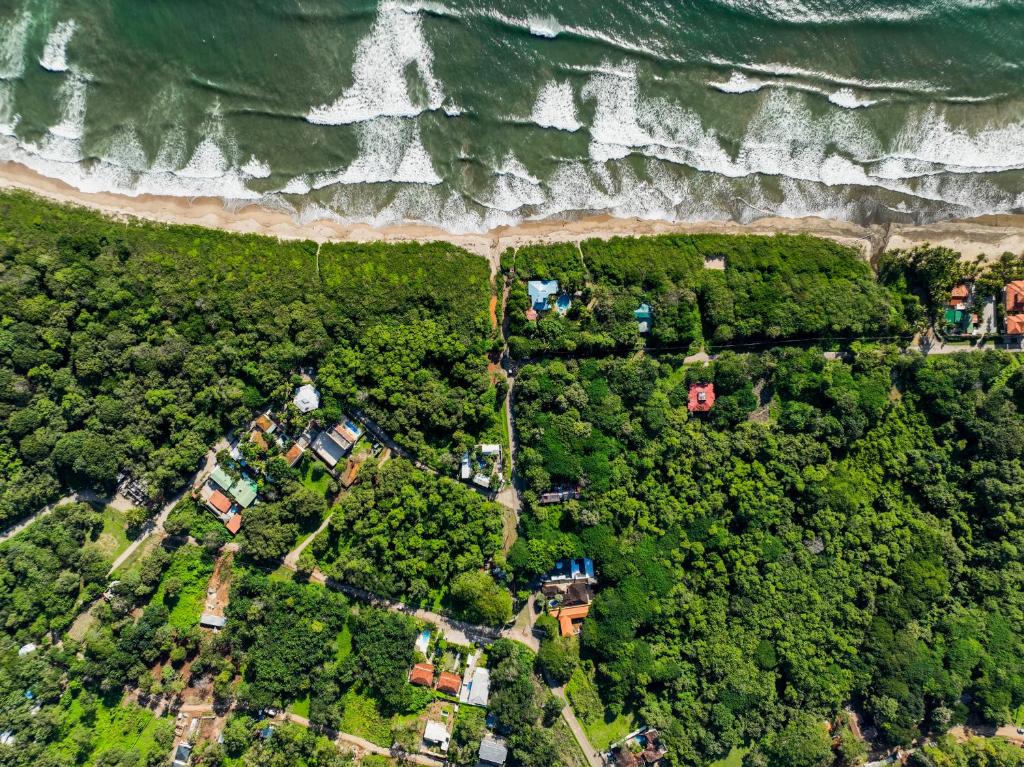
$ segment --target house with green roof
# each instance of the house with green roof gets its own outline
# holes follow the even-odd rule
[[[232,478],[221,466],[217,465],[211,474],[209,478],[211,481],[223,490],[228,491],[234,482]]]
[[[257,487],[256,483],[249,479],[242,477],[230,487],[229,493],[242,508],[247,508],[256,500],[257,494]]]

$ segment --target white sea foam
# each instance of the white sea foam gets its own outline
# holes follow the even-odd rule
[[[335,184],[402,183],[436,185],[441,181],[423,144],[418,124],[414,121],[392,118],[379,118],[359,127],[359,153],[344,171],[322,173],[315,176],[311,183],[314,190]]]
[[[879,102],[875,99],[865,99],[858,97],[854,91],[850,88],[842,88],[834,92],[828,94],[828,99],[831,103],[844,108],[853,109],[871,106]]]
[[[733,71],[727,81],[723,82],[709,82],[708,85],[721,91],[727,93],[746,93],[755,92],[761,89],[766,84],[761,81],[747,76],[740,72]]]
[[[531,121],[542,127],[574,132],[582,126],[578,119],[571,83],[567,81],[559,82],[554,80],[545,84],[539,93],[531,114]]]
[[[841,24],[853,22],[910,22],[957,10],[994,8],[1006,4],[1008,0],[923,0],[913,3],[899,3],[873,1],[837,6],[834,2],[824,3],[817,0],[775,0],[766,3],[761,0],[717,0],[722,4],[737,10],[783,22],[799,24]]]
[[[409,11],[388,0],[380,8],[372,30],[358,44],[352,69],[352,83],[336,101],[310,109],[306,119],[315,124],[337,125],[368,121],[378,117],[408,117],[440,108],[445,98],[441,85],[432,72],[432,53],[423,34],[418,11]],[[414,68],[425,91],[425,102],[411,95],[406,75],[409,68]]]
[[[6,80],[18,78],[23,74],[25,63],[25,49],[32,22],[32,17],[27,9],[0,23],[0,80]]]
[[[261,160],[252,154],[249,159],[241,166],[240,170],[247,175],[253,178],[257,178],[261,179],[269,177],[272,171],[269,164]]]
[[[549,15],[547,16],[531,16],[527,21],[528,28],[532,35],[547,38],[554,38],[565,29],[553,16]]]
[[[42,55],[39,60],[40,65],[48,70],[58,72],[68,71],[67,58],[67,47],[76,29],[76,22],[71,19],[57,24],[47,37]]]
[[[20,116],[16,111],[14,104],[14,91],[13,84],[9,82],[0,80],[0,135],[6,135],[13,136],[16,127],[20,121]]]

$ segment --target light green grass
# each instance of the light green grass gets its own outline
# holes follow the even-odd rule
[[[287,711],[298,716],[308,719],[310,714],[311,703],[309,693],[304,698],[291,702],[287,707]]]
[[[349,690],[344,699],[344,712],[341,723],[340,731],[353,734],[366,739],[384,748],[388,748],[392,745],[391,726],[390,720],[382,716],[373,700],[353,690]]]
[[[336,643],[337,648],[336,659],[339,665],[351,654],[352,646],[352,635],[347,620],[337,638]]]
[[[711,763],[708,767],[741,767],[745,755],[749,749],[738,747],[734,747],[726,756]]]
[[[1013,712],[1012,719],[1012,723],[1017,727],[1024,727],[1024,703]]]
[[[102,699],[98,699],[95,718],[87,723],[82,723],[83,707],[79,699],[66,698],[62,701],[61,732],[62,738],[47,746],[47,753],[54,755],[65,755],[73,760],[77,750],[76,737],[87,733],[92,739],[92,750],[88,757],[77,763],[92,764],[104,753],[112,749],[139,754],[143,763],[149,754],[163,749],[154,741],[158,728],[173,729],[173,721],[170,717],[158,718],[150,711],[135,705],[106,705]]]
[[[108,506],[103,510],[103,527],[97,539],[89,544],[89,548],[93,548],[100,552],[104,557],[112,561],[118,557],[130,544],[127,534],[127,523],[123,512]]]
[[[600,751],[607,749],[611,744],[623,739],[627,735],[636,729],[636,722],[634,716],[630,713],[621,713],[613,719],[609,719],[607,712],[604,718],[590,724],[583,724],[592,745]]]
[[[205,604],[207,585],[213,570],[213,564],[202,548],[186,545],[175,551],[171,562],[152,600],[154,604],[166,603],[170,610],[168,624],[179,629],[186,629],[198,623]],[[172,576],[180,579],[182,586],[179,596],[173,603],[165,602],[165,585]]]
[[[138,571],[142,560],[158,546],[160,542],[158,535],[151,535],[145,539],[121,565],[115,572],[122,577],[128,573]]]
[[[268,578],[273,581],[284,582],[291,582],[294,578],[295,573],[291,570],[282,564],[268,575]]]
[[[511,481],[511,475],[512,463],[511,459],[512,453],[511,437],[508,426],[507,409],[508,411],[508,403],[507,398],[503,403],[498,415],[500,432],[500,442],[503,452],[503,474],[506,482]]]
[[[311,459],[307,463],[305,471],[302,478],[302,484],[307,488],[314,492],[321,497],[327,498],[331,477],[325,470],[319,479],[313,479],[313,470],[314,466],[317,462]]]

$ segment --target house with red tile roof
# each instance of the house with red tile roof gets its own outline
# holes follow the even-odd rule
[[[242,522],[242,517],[241,513],[235,513],[225,524],[227,531],[233,535],[237,534],[240,530]]]
[[[417,663],[412,668],[409,679],[411,684],[427,687],[433,687],[434,668],[432,664],[428,663]]]
[[[448,672],[442,672],[439,677],[435,687],[438,690],[457,697],[461,689],[462,683],[460,676],[456,674]]]
[[[298,443],[294,443],[285,454],[284,457],[290,467],[294,467],[298,463],[305,451]]]
[[[1018,280],[1009,283],[1005,289],[1006,335],[1024,335],[1024,280]]]
[[[223,493],[219,490],[215,490],[210,496],[207,502],[210,507],[216,512],[220,514],[225,514],[229,512],[232,504],[231,500]]]
[[[709,412],[713,406],[715,399],[715,392],[713,383],[695,383],[690,386],[688,401],[688,410],[691,412]]]

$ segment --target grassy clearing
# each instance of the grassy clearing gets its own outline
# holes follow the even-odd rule
[[[144,540],[116,571],[119,576],[123,576],[130,572],[137,571],[143,559],[157,547],[161,543],[158,535],[151,535]]]
[[[331,481],[331,477],[327,472],[323,470],[323,465],[311,458],[307,460],[305,469],[302,478],[302,484],[307,488],[321,496],[327,498]],[[314,469],[318,469],[320,475],[318,478],[314,478]]]
[[[298,716],[308,719],[310,715],[310,709],[311,705],[310,696],[307,694],[304,698],[291,702],[287,707],[287,711]]]
[[[158,718],[146,709],[133,705],[108,704],[102,699],[96,700],[94,717],[89,719],[80,699],[67,696],[61,703],[63,709],[61,739],[51,744],[47,749],[47,753],[55,757],[59,755],[74,761],[83,738],[91,742],[92,749],[87,759],[81,759],[77,763],[92,764],[99,760],[103,754],[113,750],[136,754],[144,763],[150,754],[161,753],[165,750],[157,741],[161,731],[163,740],[169,743],[169,735],[173,733],[173,721],[170,717]]]
[[[503,403],[498,415],[500,431],[500,442],[504,456],[503,465],[503,474],[506,482],[511,481],[512,465],[511,457],[512,453],[511,437],[508,424],[508,402],[506,399]]]
[[[617,716],[613,716],[604,708],[592,679],[581,668],[577,668],[566,686],[566,694],[592,745],[600,751],[604,751],[613,743],[623,738],[637,727],[632,713],[621,713]]]
[[[175,628],[185,629],[197,624],[205,603],[207,585],[213,570],[213,562],[203,549],[196,546],[183,546],[175,551],[171,562],[152,600],[154,604],[165,603],[170,610],[168,623]],[[171,579],[177,579],[180,584],[180,590],[176,599],[167,599],[166,588]]]
[[[579,744],[563,719],[559,718],[552,728],[553,735],[564,764],[573,767],[587,767],[588,762]]]
[[[103,510],[103,528],[95,540],[87,546],[100,552],[103,556],[111,561],[115,559],[129,546],[130,542],[127,536],[127,524],[124,513],[109,506]]]
[[[726,756],[711,763],[708,767],[741,767],[745,755],[749,749],[745,748],[734,747]]]
[[[336,640],[337,651],[336,658],[339,665],[351,654],[352,646],[352,635],[347,620]]]
[[[600,751],[604,751],[612,744],[622,739],[636,728],[636,721],[631,713],[622,713],[611,719],[607,712],[603,718],[589,724],[583,724],[592,745]]]

